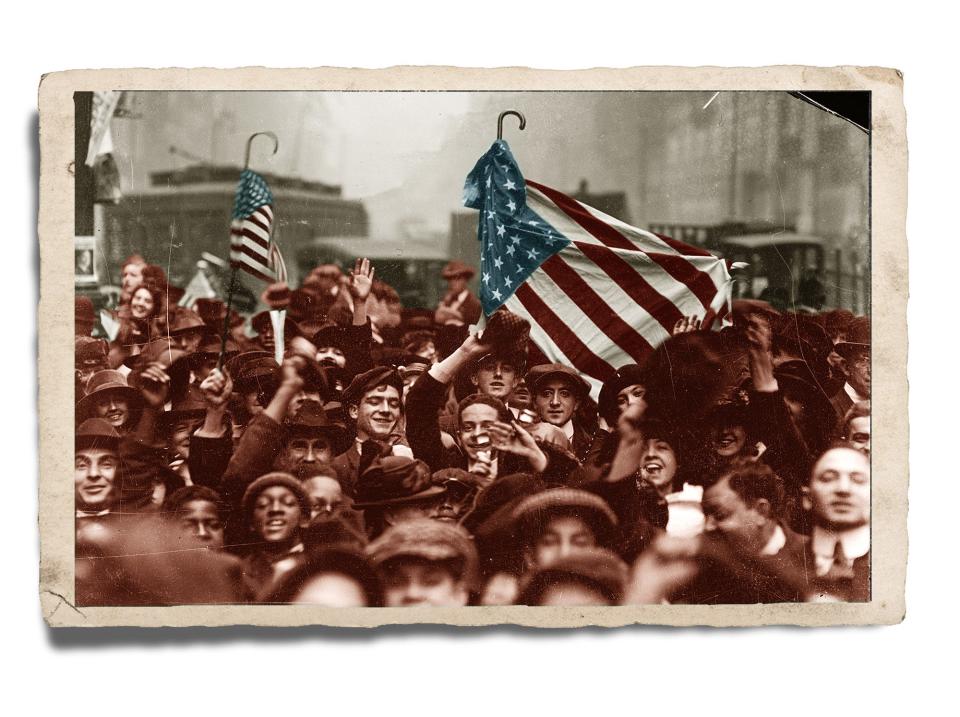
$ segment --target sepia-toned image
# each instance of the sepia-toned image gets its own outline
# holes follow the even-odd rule
[[[61,73],[41,85],[41,600],[51,625],[510,623],[546,626],[598,624],[817,624],[893,622],[902,618],[906,539],[904,282],[889,281],[893,265],[877,249],[902,244],[905,170],[901,85],[894,71],[796,68],[703,71],[635,70],[559,73],[403,69],[377,72],[189,71]]]

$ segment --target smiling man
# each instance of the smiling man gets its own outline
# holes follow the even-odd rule
[[[355,485],[359,476],[361,449],[364,443],[375,442],[381,451],[399,449],[402,453],[406,447],[396,445],[403,437],[399,430],[399,422],[403,412],[403,379],[394,367],[376,367],[355,377],[343,394],[342,402],[346,405],[348,415],[355,423],[355,440],[349,448],[337,455],[333,462],[341,481],[349,490]]]
[[[449,356],[422,375],[410,391],[408,401],[408,414],[419,419],[408,423],[407,433],[414,456],[424,461],[435,471],[447,468],[460,468],[476,475],[483,485],[491,484],[498,476],[521,472],[531,472],[541,475],[547,483],[564,484],[577,464],[573,456],[555,449],[547,443],[538,443],[524,427],[515,420],[506,405],[498,399],[482,393],[473,394],[463,399],[457,407],[457,445],[448,448],[443,442],[437,417],[446,395],[447,388],[456,375],[478,357],[490,353],[490,346],[472,334]]]
[[[300,483],[290,473],[274,472],[262,476],[249,485],[243,497],[242,509],[246,524],[258,544],[243,562],[243,576],[248,588],[254,596],[261,596],[269,592],[279,578],[299,565],[304,553],[302,532],[307,526],[311,512],[310,499]]]
[[[76,431],[75,446],[75,505],[78,518],[83,518],[106,515],[113,510],[119,498],[119,488],[116,484],[119,467],[118,445],[120,440],[120,435],[109,422],[101,418],[92,418],[83,422]]]

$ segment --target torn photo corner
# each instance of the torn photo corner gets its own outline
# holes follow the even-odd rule
[[[759,68],[643,68],[570,71],[404,67],[387,69],[81,70],[46,74],[40,84],[40,251],[39,362],[41,606],[50,626],[378,625],[416,623],[559,627],[644,625],[891,624],[903,620],[907,548],[906,136],[901,74],[885,68],[784,66]],[[74,301],[74,332],[62,313]]]

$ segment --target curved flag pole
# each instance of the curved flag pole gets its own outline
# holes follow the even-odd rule
[[[525,129],[526,121],[524,116],[521,112],[514,110],[506,110],[499,114],[497,126],[498,127],[497,134],[497,139],[502,141],[503,125],[503,121],[505,117],[510,115],[515,116],[519,119],[519,128],[521,131]]]
[[[221,340],[221,346],[217,366],[218,370],[222,369],[227,339],[229,333],[230,323],[230,316],[232,304],[232,299],[236,286],[236,274],[237,270],[235,266],[231,266],[230,276],[223,328]],[[266,136],[273,140],[273,149],[271,155],[275,155],[279,148],[279,142],[276,134],[270,131],[260,131],[249,136],[246,143],[243,168],[245,172],[249,167],[252,143],[257,136]]]

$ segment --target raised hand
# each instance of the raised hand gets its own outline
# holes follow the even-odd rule
[[[229,375],[225,370],[214,369],[200,385],[199,387],[203,397],[204,401],[210,409],[217,410],[223,410],[229,399],[233,389],[233,385],[232,380]]]
[[[497,450],[518,455],[527,459],[537,472],[542,472],[546,467],[547,459],[535,440],[518,422],[514,421],[510,424],[498,421],[492,424],[488,429],[493,445]]]
[[[772,331],[769,322],[766,317],[758,313],[752,313],[747,319],[747,324],[745,330],[745,334],[752,351],[763,352],[770,352],[772,343]]]
[[[158,362],[154,362],[149,364],[140,371],[140,392],[146,403],[153,408],[161,409],[166,402],[170,386],[170,379],[163,364]]]
[[[285,358],[281,366],[281,382],[283,386],[296,392],[300,391],[304,385],[304,381],[300,373],[306,366],[306,363],[302,356],[295,355]]]
[[[351,295],[355,301],[365,301],[369,295],[372,287],[375,270],[368,258],[356,258],[354,269],[351,272],[351,280],[349,286],[349,290]]]
[[[701,329],[702,324],[702,320],[695,315],[685,316],[676,322],[672,334],[676,335],[688,332],[697,331]]]

